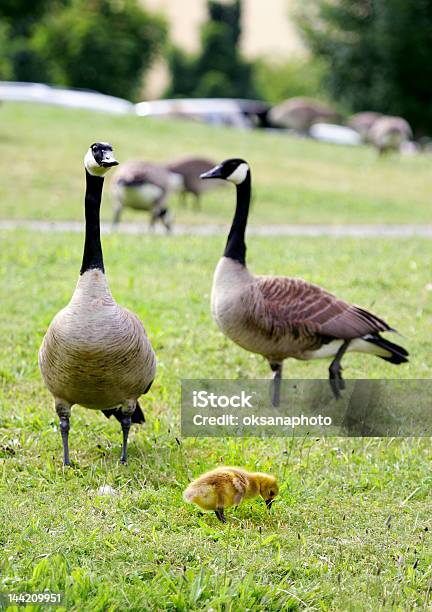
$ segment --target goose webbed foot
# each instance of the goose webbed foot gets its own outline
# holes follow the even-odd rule
[[[336,399],[339,399],[341,394],[340,392],[345,389],[345,382],[342,376],[342,371],[341,360],[347,349],[351,340],[345,340],[339,349],[334,359],[331,363],[329,369],[329,380],[330,386]]]
[[[120,422],[121,424],[123,435],[123,443],[121,456],[120,461],[123,465],[127,463],[127,450],[128,438],[131,425],[131,415],[130,414],[126,415],[122,415]]]
[[[271,370],[273,371],[273,381],[272,404],[273,407],[279,407],[280,401],[280,391],[282,372],[282,363],[270,363]]]
[[[225,516],[224,515],[224,508],[217,508],[215,511],[215,513],[219,521],[223,522],[221,523],[226,523],[227,521]]]

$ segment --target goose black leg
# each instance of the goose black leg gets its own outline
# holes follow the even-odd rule
[[[344,389],[345,385],[344,381],[342,377],[342,373],[341,360],[347,349],[351,341],[346,339],[338,350],[334,359],[331,363],[329,369],[329,379],[330,385],[336,399],[340,399],[340,391]]]
[[[60,428],[62,440],[63,450],[63,464],[66,466],[70,466],[69,449],[68,441],[68,437],[70,429],[70,419],[71,409],[70,405],[64,404],[65,403],[56,402],[56,411],[59,417],[60,421]]]
[[[123,465],[127,463],[127,448],[129,431],[131,426],[131,414],[123,414],[120,421],[122,429],[123,435],[123,441],[122,452],[120,461]]]
[[[153,232],[154,231],[157,218],[157,213],[153,210],[151,214],[151,216],[149,226],[149,232]]]
[[[222,523],[226,523],[227,521],[224,515],[224,508],[222,508],[220,507],[215,510],[215,513],[217,517]]]
[[[171,221],[171,215],[168,209],[166,208],[165,208],[160,212],[159,217],[164,225],[165,229],[166,229],[167,233],[170,233],[172,228]]]
[[[270,363],[271,370],[273,371],[273,384],[272,407],[278,407],[280,403],[280,389],[282,373],[282,363]]]

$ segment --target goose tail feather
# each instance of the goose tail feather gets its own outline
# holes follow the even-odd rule
[[[402,347],[384,338],[378,334],[371,334],[363,337],[364,340],[373,344],[380,349],[384,350],[387,354],[383,354],[381,351],[376,355],[392,364],[399,364],[408,362],[409,353]]]
[[[136,403],[135,409],[131,416],[131,422],[141,424],[145,422],[145,417],[143,412],[138,401]],[[120,408],[116,409],[102,410],[103,414],[108,418],[114,416],[120,423],[124,414]]]

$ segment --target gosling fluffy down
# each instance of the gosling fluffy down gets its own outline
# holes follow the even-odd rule
[[[277,482],[274,476],[258,472],[249,472],[236,467],[219,467],[202,475],[192,482],[184,492],[183,497],[184,501],[195,504],[205,511],[214,511],[217,517],[222,522],[226,522],[223,509],[239,505],[243,500],[261,496],[269,509],[279,491]]]

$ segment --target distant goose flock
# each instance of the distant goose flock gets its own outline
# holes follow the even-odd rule
[[[53,396],[60,423],[65,465],[70,465],[68,438],[69,434],[71,409],[74,404],[95,410],[101,410],[107,417],[114,416],[121,424],[123,435],[122,463],[127,462],[127,443],[131,422],[142,423],[145,419],[137,399],[149,390],[155,376],[156,360],[154,352],[142,324],[136,315],[116,303],[111,294],[105,274],[100,236],[100,207],[105,174],[112,167],[117,165],[111,145],[99,141],[90,147],[84,159],[86,182],[85,205],[85,238],[83,258],[79,279],[71,300],[68,305],[55,316],[47,331],[39,352],[39,365],[45,384]]]
[[[329,370],[330,384],[336,398],[344,387],[341,360],[345,353],[353,351],[371,354],[395,364],[406,362],[408,355],[406,350],[381,336],[380,332],[395,331],[382,319],[359,307],[340,300],[320,287],[300,279],[277,276],[255,276],[247,269],[245,235],[251,196],[251,173],[248,163],[242,159],[229,159],[200,176],[204,179],[223,179],[235,184],[237,192],[236,209],[223,256],[218,263],[214,275],[211,302],[213,318],[223,333],[242,348],[261,355],[267,359],[274,374],[273,405],[278,407],[283,361],[289,357],[305,360],[333,357]]]

